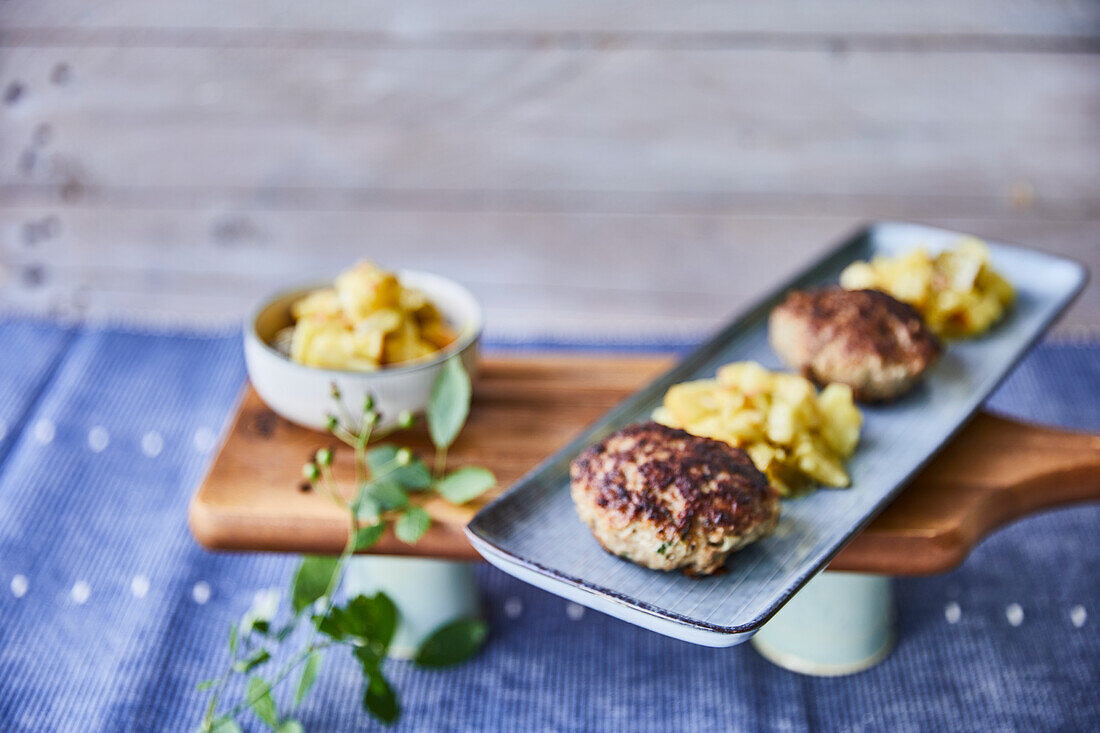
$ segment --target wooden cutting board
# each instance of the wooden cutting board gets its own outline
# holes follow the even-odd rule
[[[877,518],[850,542],[830,564],[830,569],[902,575],[932,574],[955,568],[985,535],[1009,521],[1051,506],[1100,499],[1100,436],[1073,433],[1027,425],[980,413]],[[325,497],[302,489],[301,467],[319,447],[334,445],[332,437],[295,426],[273,414],[247,386],[235,421],[209,473],[192,499],[188,520],[196,540],[211,550],[339,553],[347,538],[346,514]],[[660,357],[552,355],[484,359],[479,369],[470,421],[449,454],[449,467],[475,463],[493,469],[504,488],[566,443],[596,418],[671,366],[673,359]],[[423,504],[436,521],[417,545],[406,545],[388,533],[371,551],[377,553],[478,560],[461,529],[478,507],[455,507],[436,497]],[[350,449],[338,450],[334,468],[350,492],[354,471]],[[419,430],[402,443],[429,453],[427,435]]]

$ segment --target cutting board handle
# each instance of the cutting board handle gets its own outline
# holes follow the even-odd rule
[[[989,451],[974,463],[973,472],[982,476],[993,474],[986,481],[995,481],[998,470],[1016,478],[1008,482],[1015,505],[1010,503],[1001,510],[1008,520],[1046,508],[1079,501],[1100,500],[1100,435],[1073,432],[1025,424],[1004,418],[982,414],[978,433],[971,433],[970,440],[982,440]],[[954,450],[966,449],[965,441],[961,446],[951,445]],[[945,472],[950,466],[941,466],[940,470]]]
[[[963,429],[877,520],[840,553],[830,566],[833,570],[855,570],[903,575],[918,575],[944,572],[960,564],[979,541],[994,530],[1014,520],[1045,509],[1073,503],[1100,500],[1100,436],[1031,425],[982,412]],[[951,517],[943,517],[941,509],[946,503],[960,507]]]

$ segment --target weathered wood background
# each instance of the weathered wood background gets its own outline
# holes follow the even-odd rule
[[[931,223],[1070,255],[1100,269],[1100,3],[1045,0],[756,0],[752,2],[657,2],[396,0],[352,2],[0,0],[0,306],[112,318],[228,325],[264,292],[285,283],[328,276],[358,257],[449,274],[471,285],[486,305],[492,336],[511,337],[680,337],[702,333],[865,219],[888,217]],[[1092,285],[1060,328],[1089,329],[1100,321],[1100,288]]]

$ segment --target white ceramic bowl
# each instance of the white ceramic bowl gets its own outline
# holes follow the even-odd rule
[[[285,291],[265,300],[250,314],[244,328],[244,347],[248,375],[258,394],[273,411],[296,424],[324,431],[328,415],[334,413],[336,406],[331,396],[331,385],[335,383],[341,392],[346,405],[355,415],[367,394],[372,395],[381,414],[380,427],[391,427],[401,411],[421,412],[426,408],[434,380],[446,359],[458,354],[472,377],[476,364],[476,354],[483,324],[481,309],[471,293],[459,284],[437,275],[416,271],[398,271],[401,284],[423,291],[458,334],[454,343],[431,359],[386,367],[374,372],[327,369],[303,365],[292,361],[269,345],[276,331],[292,324],[290,306],[309,292],[330,285],[322,284]]]

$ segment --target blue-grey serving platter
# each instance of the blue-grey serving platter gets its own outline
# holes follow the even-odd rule
[[[789,289],[836,283],[840,271],[852,261],[880,254],[897,254],[920,245],[933,252],[953,245],[963,234],[909,224],[885,222],[868,226],[746,311],[675,367],[604,416],[570,444],[520,479],[509,491],[482,509],[465,530],[474,547],[491,563],[514,576],[563,597],[646,628],[687,641],[710,646],[731,646],[747,640],[845,545],[961,427],[1083,287],[1088,275],[1079,263],[1022,248],[989,242],[995,267],[1015,286],[1019,298],[1010,314],[981,338],[950,343],[943,357],[913,393],[888,406],[862,407],[865,419],[860,446],[848,465],[853,484],[847,490],[820,490],[785,503],[776,534],[731,556],[724,574],[701,579],[646,569],[606,553],[577,517],[569,493],[568,463],[584,448],[629,423],[648,419],[671,384],[713,376],[718,367],[731,361],[755,360],[774,370],[783,367],[767,343],[767,316]],[[735,267],[737,261],[705,263],[707,267]]]

